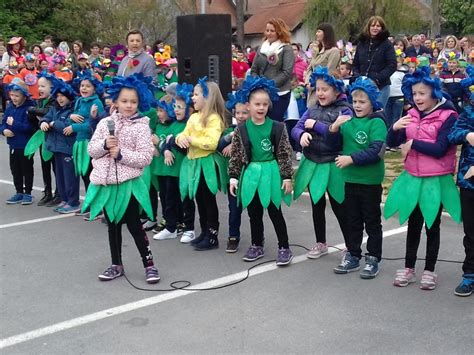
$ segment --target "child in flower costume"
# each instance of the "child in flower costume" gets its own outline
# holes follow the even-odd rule
[[[408,115],[399,119],[388,132],[387,143],[391,148],[401,145],[405,170],[395,181],[388,195],[384,212],[386,219],[398,212],[401,225],[408,220],[407,243],[405,262],[405,269],[398,270],[394,282],[395,286],[403,287],[416,281],[415,266],[417,250],[420,240],[422,227],[426,222],[427,248],[425,268],[421,281],[421,289],[433,290],[437,284],[437,276],[434,271],[439,249],[441,212],[444,207],[454,220],[459,223],[461,219],[461,212],[459,194],[452,177],[456,163],[456,146],[449,143],[447,137],[458,116],[453,104],[443,97],[440,80],[430,78],[430,67],[423,67],[410,74],[406,74],[402,89],[405,97],[415,105],[408,111]]]

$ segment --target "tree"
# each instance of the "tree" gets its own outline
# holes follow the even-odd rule
[[[310,28],[315,28],[320,22],[329,22],[334,26],[337,38],[345,38],[353,41],[361,31],[368,17],[375,15],[379,15],[383,17],[391,33],[413,32],[418,31],[427,25],[425,22],[420,20],[419,10],[410,2],[406,0],[336,0],[332,1],[322,0],[308,0],[305,20]]]
[[[432,0],[432,21],[431,32],[432,36],[440,35],[441,29],[440,6],[440,0]]]
[[[446,21],[443,25],[443,27],[447,27],[453,30],[455,35],[459,36],[465,34],[474,33],[474,4],[472,0],[440,0],[441,10],[441,15]]]

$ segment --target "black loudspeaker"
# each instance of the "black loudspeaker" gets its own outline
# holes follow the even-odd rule
[[[207,76],[209,80],[214,81],[219,85],[223,97],[226,98],[228,93],[232,90],[232,66],[231,40],[232,34],[231,19],[230,15],[212,14],[204,14],[200,15],[177,16],[177,36],[178,58],[178,77],[180,83],[185,82],[195,85],[200,77]]]

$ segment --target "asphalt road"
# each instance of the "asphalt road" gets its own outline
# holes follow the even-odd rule
[[[336,251],[318,260],[306,260],[304,248],[293,246],[295,261],[287,268],[277,268],[273,261],[277,247],[276,238],[270,222],[266,216],[266,257],[260,260],[269,262],[252,270],[249,279],[236,285],[209,291],[167,291],[157,292],[136,290],[123,277],[111,282],[98,282],[97,277],[110,263],[106,227],[99,222],[86,222],[75,216],[58,218],[50,208],[18,205],[8,206],[3,203],[14,191],[8,165],[8,152],[5,140],[0,138],[0,238],[0,339],[1,354],[7,354],[194,353],[459,353],[471,353],[473,348],[474,297],[462,298],[454,296],[453,289],[460,282],[461,264],[438,262],[439,286],[435,291],[421,291],[418,283],[402,289],[391,286],[396,269],[403,267],[403,261],[382,261],[380,275],[375,280],[362,280],[357,273],[336,276],[331,269],[340,262],[340,253]],[[151,241],[152,250],[161,275],[160,284],[153,286],[146,285],[138,252],[128,232],[124,232],[123,258],[128,277],[138,287],[165,289],[175,280],[188,280],[193,288],[217,287],[242,278],[250,264],[240,260],[249,245],[249,226],[246,211],[243,215],[241,248],[236,254],[225,254],[226,224],[226,196],[219,195],[221,230],[221,248],[212,251],[198,252],[176,240]],[[289,230],[290,242],[311,247],[315,239],[312,225],[309,198],[303,197],[284,211]],[[464,256],[462,245],[462,227],[443,216],[440,258],[461,261]],[[384,221],[384,257],[403,257],[405,249],[405,234],[396,219]],[[327,213],[328,241],[331,245],[341,245],[343,239],[329,206]],[[35,186],[42,187],[40,160],[36,157]],[[424,257],[425,244],[423,238],[418,257]],[[42,196],[39,189],[34,191],[36,202]],[[423,269],[423,261],[418,261],[418,275]]]

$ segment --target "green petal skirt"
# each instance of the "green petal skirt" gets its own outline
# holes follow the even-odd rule
[[[384,216],[386,220],[398,212],[400,224],[405,223],[417,205],[419,206],[428,228],[430,228],[435,220],[441,205],[441,203],[456,223],[461,223],[461,206],[459,193],[451,174],[446,175],[429,177],[415,177],[404,171],[394,182],[392,187],[389,192],[385,205],[384,212]]]
[[[85,176],[89,168],[90,162],[90,157],[88,153],[87,147],[90,140],[82,140],[80,141],[76,141],[73,146],[73,159],[75,166],[75,172],[77,176]]]
[[[44,161],[49,161],[53,157],[53,153],[47,150],[45,146],[45,133],[41,130],[37,130],[29,140],[26,145],[24,151],[24,155],[31,159],[36,151],[41,148],[41,154]]]

